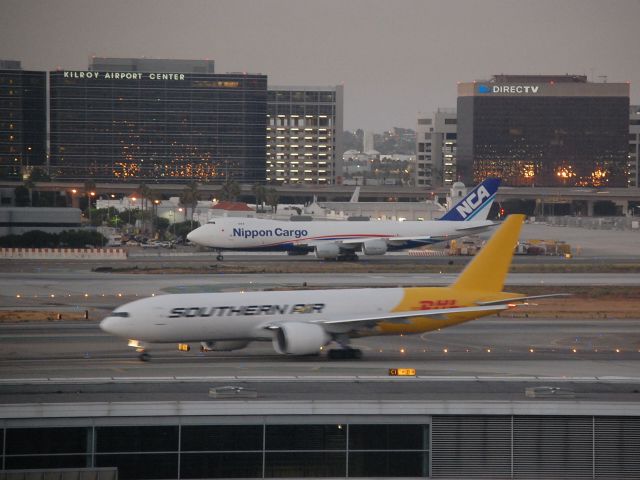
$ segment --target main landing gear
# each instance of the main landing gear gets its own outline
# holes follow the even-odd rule
[[[359,349],[348,347],[350,348],[330,349],[328,352],[328,358],[332,360],[353,359],[362,359],[362,351]]]
[[[218,253],[218,255],[216,257],[217,261],[223,261],[224,259],[223,255],[221,254],[223,253]]]
[[[327,351],[328,358],[333,360],[352,359],[362,359],[362,350],[354,348],[349,345],[349,337],[344,334],[339,334],[333,337],[335,341],[341,347],[339,348],[331,349]]]
[[[360,260],[357,254],[353,252],[349,252],[344,254],[337,257],[337,261],[347,261],[351,262]]]

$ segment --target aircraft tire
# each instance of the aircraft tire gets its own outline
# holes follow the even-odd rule
[[[144,362],[147,362],[151,360],[151,355],[147,352],[141,352],[139,355],[139,359]]]
[[[348,348],[344,348],[340,349],[332,349],[328,351],[328,358],[332,360],[359,359],[363,358],[362,357],[362,352],[360,349]]]
[[[219,261],[223,261],[224,258],[222,254],[218,254],[216,258],[218,262]]]

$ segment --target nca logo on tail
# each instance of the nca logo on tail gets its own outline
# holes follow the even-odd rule
[[[460,202],[460,204],[456,207],[456,211],[465,219],[471,214],[478,208],[483,205],[484,201],[491,197],[490,193],[488,191],[484,186],[485,185],[480,185],[475,192],[473,192],[467,196],[467,198]]]

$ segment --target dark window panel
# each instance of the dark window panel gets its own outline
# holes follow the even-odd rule
[[[263,436],[263,427],[259,425],[199,425],[197,426],[183,426],[181,433],[181,451],[241,451],[262,450]]]
[[[262,477],[262,462],[263,456],[261,452],[259,453],[185,453],[181,454],[181,460],[180,474],[181,478],[249,478]]]
[[[6,455],[19,454],[39,454],[74,453],[85,453],[87,449],[88,428],[84,427],[61,427],[57,428],[21,428],[17,429],[9,428],[6,431]]]
[[[428,440],[428,426],[422,425],[352,425],[349,426],[349,450],[407,450],[412,449],[416,450],[427,449]]]
[[[178,451],[178,426],[127,426],[125,427],[100,427],[96,428],[96,452],[121,452],[138,451],[145,452]]]
[[[178,455],[176,454],[118,454],[96,455],[95,458],[96,467],[118,467],[118,480],[139,479],[173,479],[177,478],[178,472]]]
[[[346,444],[346,426],[340,425],[268,425],[266,428],[266,450],[341,450],[345,448]]]
[[[323,452],[307,452],[285,453],[267,452],[265,460],[265,477],[269,478],[278,477],[286,478],[299,477],[344,477],[346,474],[346,452],[335,453]]]
[[[429,475],[428,457],[428,453],[424,452],[349,452],[349,477],[425,477]]]
[[[85,468],[90,466],[90,457],[83,455],[49,455],[37,456],[30,455],[17,457],[5,456],[5,466],[7,470],[14,469],[44,469],[67,468]]]

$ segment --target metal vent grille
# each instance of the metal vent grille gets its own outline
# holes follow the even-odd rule
[[[596,478],[640,478],[640,417],[595,417]]]
[[[511,416],[433,416],[432,421],[432,476],[443,478],[450,477],[497,478],[511,478]]]
[[[541,416],[514,416],[514,478],[593,478],[593,417]]]

